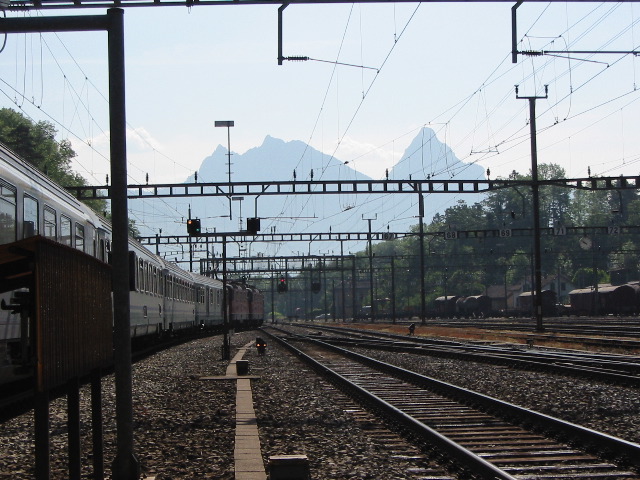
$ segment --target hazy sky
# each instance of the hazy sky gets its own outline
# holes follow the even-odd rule
[[[261,144],[267,134],[286,140],[303,140],[377,179],[398,160],[420,127],[428,125],[465,161],[476,161],[494,176],[529,170],[528,101],[515,99],[514,85],[520,85],[520,95],[542,95],[549,84],[549,99],[537,101],[539,161],[560,163],[571,177],[585,176],[589,165],[593,174],[636,173],[640,153],[637,129],[639,115],[637,81],[640,60],[631,55],[574,54],[555,56],[519,57],[518,65],[511,64],[511,2],[471,3],[288,6],[284,14],[284,56],[301,55],[367,67],[361,68],[316,61],[277,64],[277,8],[273,6],[162,7],[125,9],[128,142],[131,180],[142,182],[146,172],[154,182],[183,181],[218,144],[227,145],[227,129],[214,128],[214,120],[235,120],[231,135],[231,151],[243,152]],[[104,32],[8,36],[0,58],[1,86],[0,106],[17,107],[36,120],[47,119],[57,124],[62,137],[70,138],[79,154],[79,170],[95,183],[101,183],[107,171],[105,143],[108,135],[106,41]],[[521,50],[634,50],[640,40],[638,5],[589,2],[547,4],[536,2],[522,5],[518,11],[518,36]],[[65,11],[29,14],[35,15],[103,14],[102,10]]]

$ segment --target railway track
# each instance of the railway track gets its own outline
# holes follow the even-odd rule
[[[424,447],[428,445],[473,476],[490,479],[539,479],[546,478],[579,479],[593,478],[639,479],[640,475],[630,468],[640,468],[640,445],[597,432],[411,372],[348,351],[308,337],[296,336],[269,328],[267,332],[278,337],[279,341],[347,391],[402,426]],[[624,460],[615,462],[602,460],[608,456]],[[580,449],[572,445],[584,445]]]
[[[596,336],[604,342],[610,337],[636,339],[640,338],[640,324],[637,317],[623,317],[604,316],[600,317],[549,317],[542,320],[546,332],[560,333],[572,335],[587,336]],[[471,328],[507,330],[530,333],[536,329],[535,319],[527,318],[508,318],[488,317],[486,318],[436,318],[427,320],[427,325],[434,326],[461,328]],[[638,342],[631,339],[631,343],[639,344]],[[402,323],[408,324],[412,321],[402,321]]]
[[[636,356],[601,353],[594,353],[572,350],[528,348],[513,345],[497,344],[488,344],[484,342],[458,342],[450,340],[442,340],[413,336],[404,336],[389,334],[384,332],[366,331],[341,327],[317,326],[302,326],[305,330],[328,332],[333,336],[323,338],[326,342],[347,347],[358,347],[458,359],[503,365],[507,365],[518,368],[593,379],[627,386],[640,387],[640,359]]]

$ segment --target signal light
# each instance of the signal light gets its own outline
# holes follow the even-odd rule
[[[252,218],[248,218],[247,221],[247,230],[249,233],[256,234],[260,229],[260,218],[256,217]]]
[[[288,288],[285,277],[280,277],[280,278],[277,289],[279,293],[287,292]]]
[[[256,347],[259,355],[264,355],[265,353],[266,348],[267,344],[266,343],[261,337],[257,337],[256,340]]]
[[[200,219],[188,219],[187,222],[187,229],[188,235],[193,236],[197,236],[201,234],[201,223]]]

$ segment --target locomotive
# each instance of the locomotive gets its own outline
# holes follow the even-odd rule
[[[111,225],[103,218],[0,143],[0,245],[39,235],[84,252],[104,262],[109,262],[111,255]],[[221,331],[223,324],[223,284],[220,280],[188,272],[154,254],[130,237],[129,242],[130,312],[131,336],[133,340],[154,338],[191,330]],[[227,286],[229,328],[237,330],[255,328],[263,322],[264,296],[259,290],[240,282],[229,282]],[[30,333],[20,330],[20,317],[9,310],[0,310],[0,384],[12,380],[18,367],[29,362],[22,357],[20,345]],[[0,298],[9,305],[14,292],[4,292]]]

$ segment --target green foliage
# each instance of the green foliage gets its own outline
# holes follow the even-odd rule
[[[70,169],[71,160],[76,156],[68,140],[56,141],[55,137],[56,131],[52,123],[42,121],[34,123],[19,113],[7,108],[1,108],[0,113],[0,141],[9,147],[23,159],[45,173],[59,184],[74,186],[84,184],[84,179]]]
[[[572,281],[581,288],[585,288],[594,285],[594,272],[593,268],[579,268],[573,277]],[[610,277],[608,273],[597,268],[596,272],[598,280],[598,284],[609,283]]]
[[[447,240],[442,233],[453,230],[466,231],[531,229],[533,220],[531,188],[525,186],[500,189],[489,192],[480,204],[470,205],[461,200],[441,214],[435,215],[432,221],[424,226],[425,296],[429,309],[436,297],[446,295],[479,295],[492,285],[519,285],[531,289],[533,237],[529,235],[513,235],[508,238],[483,237],[479,235]],[[609,269],[624,269],[627,280],[637,280],[639,274],[638,249],[640,238],[639,234],[609,235],[603,233],[594,236],[594,251],[580,250],[575,236],[542,235],[542,277],[559,274],[574,281],[580,287],[593,284],[593,264],[597,265],[598,283],[609,283]],[[542,228],[560,225],[568,226],[605,227],[612,225],[640,225],[640,200],[635,190],[592,191],[588,190],[572,190],[564,187],[542,186],[540,190],[540,224]],[[391,282],[382,257],[395,255],[396,280],[395,285],[397,311],[420,308],[420,237],[416,235],[374,245],[376,271],[381,272],[377,277],[378,296],[390,295]],[[565,178],[567,173],[558,165],[542,164],[538,166],[539,180]],[[515,180],[527,180],[531,178],[531,172],[524,175],[514,171],[507,178]],[[417,234],[419,230],[418,225],[411,228],[411,232]]]
[[[85,179],[71,169],[71,160],[77,156],[69,141],[65,139],[58,142],[55,138],[56,132],[54,125],[49,122],[43,121],[35,123],[16,111],[8,108],[0,108],[0,141],[12,150],[20,157],[47,175],[58,184],[64,186],[80,186],[87,185]],[[96,212],[109,218],[107,201],[101,200],[87,200],[84,202]],[[129,235],[133,237],[138,236],[140,233],[133,220],[129,220]]]

